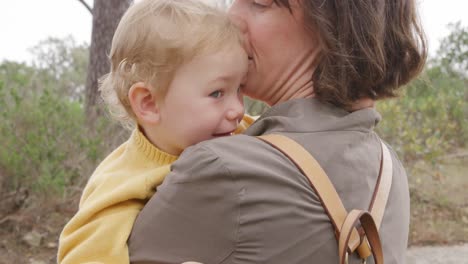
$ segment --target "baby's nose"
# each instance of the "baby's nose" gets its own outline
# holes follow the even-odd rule
[[[230,108],[227,113],[227,118],[230,120],[236,120],[239,122],[242,118],[244,115],[244,106],[242,101],[238,100],[236,100]]]

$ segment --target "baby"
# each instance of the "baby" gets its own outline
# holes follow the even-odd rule
[[[240,133],[253,122],[252,118],[245,116],[241,91],[242,83],[246,76],[248,65],[247,55],[243,48],[241,34],[225,13],[195,0],[142,0],[131,6],[122,18],[115,32],[110,53],[111,71],[104,79],[100,88],[104,99],[117,117],[127,124],[133,124],[134,130],[129,139],[110,154],[96,169],[86,185],[81,198],[78,212],[65,226],[59,238],[58,263],[129,263],[128,249],[126,243],[137,215],[170,170],[170,166],[184,149],[199,142]]]

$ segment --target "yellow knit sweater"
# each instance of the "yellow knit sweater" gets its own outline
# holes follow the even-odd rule
[[[135,130],[129,139],[114,151],[98,166],[85,187],[79,205],[79,209],[75,216],[66,224],[60,236],[57,260],[61,264],[76,263],[110,263],[115,264],[122,263],[129,264],[129,252],[126,244],[136,217],[145,204],[154,194],[156,187],[160,185],[170,170],[170,165],[178,158],[162,151],[152,145],[139,130]],[[240,133],[253,123],[254,119],[246,115],[235,133]]]

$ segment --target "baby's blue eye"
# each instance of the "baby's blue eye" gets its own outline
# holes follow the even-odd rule
[[[218,98],[222,96],[222,92],[218,90],[213,92],[209,95],[211,97]]]

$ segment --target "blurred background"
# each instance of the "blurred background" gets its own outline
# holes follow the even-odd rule
[[[0,263],[55,263],[58,236],[65,223],[75,213],[82,188],[97,164],[116,146],[122,143],[130,133],[113,122],[101,104],[97,90],[97,79],[109,69],[106,56],[115,27],[132,0],[46,0],[40,1],[16,0],[1,2],[0,30],[2,37],[0,47]],[[410,184],[412,212],[410,238],[410,246],[439,245],[455,245],[468,242],[468,206],[466,191],[468,187],[468,107],[468,2],[463,0],[418,0],[419,10],[429,42],[429,59],[423,74],[403,90],[399,98],[379,102],[377,107],[383,118],[377,129],[382,137],[395,148],[407,169]],[[246,110],[253,115],[261,114],[267,108],[264,104],[246,98]],[[228,7],[230,0],[205,0],[221,7]]]

